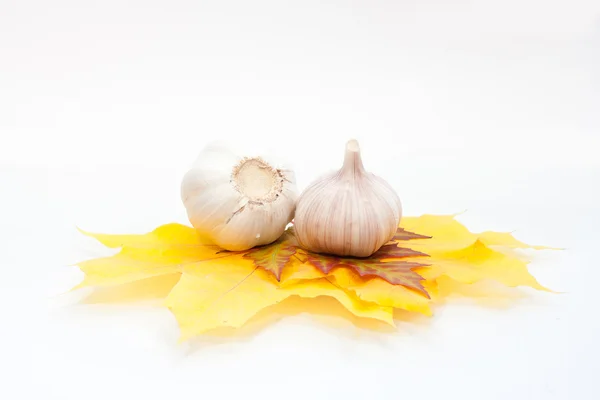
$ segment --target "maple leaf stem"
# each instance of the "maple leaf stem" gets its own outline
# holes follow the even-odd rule
[[[213,300],[207,308],[212,306],[217,302],[226,295],[231,292],[237,288],[243,283],[251,276],[255,273],[254,272],[259,268],[255,267],[251,272],[229,289],[221,294],[217,298]]]
[[[229,255],[218,257],[213,257],[200,260],[198,260],[182,263],[172,265],[172,268],[176,268],[194,265],[200,263],[207,261],[229,257],[234,255],[235,254],[231,254]],[[169,265],[164,265],[162,264],[150,269],[151,270],[166,267]]]
[[[292,256],[297,259],[299,262],[304,263],[306,262],[306,258],[305,260],[303,260],[295,254]]]
[[[254,272],[259,268],[257,267],[255,267],[252,271],[241,280],[237,283],[231,288],[224,293],[219,298],[225,295],[234,290],[238,287],[244,282],[251,276],[255,273]]]
[[[229,257],[236,255],[237,254],[229,254],[224,256],[208,258],[192,262],[191,264],[196,263],[197,263],[219,259]]]
[[[229,257],[234,255],[235,254],[231,254],[225,256],[208,258],[200,260],[199,260],[173,265],[174,268],[189,266],[207,261]],[[160,265],[155,267],[156,268],[161,268],[167,266],[165,265]]]
[[[342,287],[336,284],[332,281],[331,280],[328,276],[325,276],[325,278],[327,281],[328,282],[333,286],[341,290],[345,290]]]

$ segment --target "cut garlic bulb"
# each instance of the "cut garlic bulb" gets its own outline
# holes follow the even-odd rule
[[[399,197],[385,180],[365,170],[362,163],[359,146],[357,140],[351,140],[347,143],[343,166],[340,170],[326,175],[309,185],[300,196],[297,203],[294,221],[295,232],[299,245],[308,251],[344,256],[369,257],[395,236],[402,214],[402,206]]]
[[[274,242],[282,235],[288,223],[293,219],[297,194],[294,172],[286,167],[283,162],[267,155],[247,157],[241,155],[228,146],[218,143],[213,143],[202,150],[192,167],[184,176],[181,185],[181,196],[190,222],[197,231],[225,250],[240,251]]]

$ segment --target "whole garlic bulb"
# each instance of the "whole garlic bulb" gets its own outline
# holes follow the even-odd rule
[[[368,257],[378,250],[394,236],[402,216],[402,206],[399,197],[386,181],[365,170],[362,163],[359,146],[357,140],[351,140],[347,142],[343,166],[340,170],[326,175],[317,180],[304,190],[297,201],[294,223],[296,235],[299,245],[308,251],[343,256]]]
[[[279,161],[265,155],[251,157],[241,156],[229,146],[215,142],[202,150],[192,167],[184,176],[181,183],[181,198],[184,204],[189,221],[196,230],[222,248],[231,251],[240,251],[274,242],[282,235],[288,223],[293,219],[297,194],[294,172],[286,167]]]

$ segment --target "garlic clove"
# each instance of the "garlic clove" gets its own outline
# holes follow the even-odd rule
[[[192,226],[224,249],[232,251],[241,251],[257,246],[272,243],[281,236],[294,215],[297,192],[294,172],[281,161],[268,155],[256,156],[242,156],[227,145],[216,142],[209,145],[202,150],[190,169],[184,176],[181,183],[181,198]]]
[[[344,256],[367,257],[373,254],[394,236],[402,216],[402,207],[400,199],[391,186],[383,179],[365,170],[361,157],[358,143],[355,139],[347,142],[343,166],[340,170],[327,174],[310,184],[299,197],[297,202],[294,223],[296,235],[299,245],[309,251]]]

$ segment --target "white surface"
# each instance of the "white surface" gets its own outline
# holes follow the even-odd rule
[[[598,272],[600,157],[600,4],[596,1],[263,1],[0,1],[0,245],[2,249],[0,289],[0,399],[175,399],[180,398],[347,399],[598,399]],[[401,324],[396,335],[379,335],[347,326],[343,331],[326,328],[306,315],[289,318],[246,340],[207,343],[195,349],[176,345],[177,327],[168,311],[129,306],[73,307],[74,297],[58,296],[82,278],[71,263],[102,253],[74,231],[76,225],[99,232],[143,232],[165,222],[186,220],[179,198],[179,180],[203,144],[214,137],[270,146],[294,163],[301,189],[320,172],[340,165],[345,141],[353,136],[361,142],[366,167],[383,176],[398,189],[407,214],[467,212],[458,218],[473,230],[516,231],[517,237],[530,243],[567,247],[563,252],[540,253],[531,268],[542,284],[567,292],[560,296],[532,292],[530,299],[506,311],[454,303],[440,309],[426,324]]]

